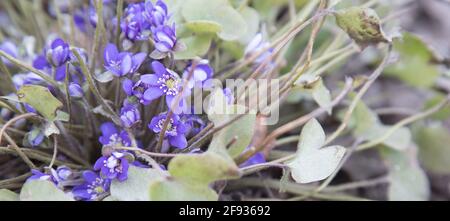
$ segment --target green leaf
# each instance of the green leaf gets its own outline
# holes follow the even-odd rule
[[[386,68],[384,72],[386,75],[398,78],[408,84],[418,87],[431,87],[439,75],[439,71],[436,65],[434,65],[430,62],[433,60],[433,53],[419,37],[409,33],[403,33],[403,38],[394,40],[394,49],[399,53],[400,57],[399,61],[392,65]]]
[[[334,14],[338,25],[344,31],[363,49],[369,45],[383,42],[387,43],[391,41],[385,35],[383,31],[381,26],[381,22],[378,16],[375,11],[369,8],[355,7],[351,7],[343,10],[339,10]]]
[[[168,10],[169,14],[171,15],[170,18],[170,24],[174,23],[177,24],[181,24],[183,20],[183,18],[181,14],[181,10],[183,6],[186,1],[184,0],[165,0],[164,2],[166,3]],[[152,0],[152,2],[156,3],[156,0]]]
[[[222,26],[216,22],[212,21],[204,20],[198,20],[194,21],[191,21],[184,24],[186,27],[188,29],[195,33],[212,33],[214,34],[219,32],[222,30]]]
[[[234,158],[240,155],[251,142],[254,133],[254,129],[256,121],[256,113],[248,113],[218,132],[214,134],[208,150],[214,152],[221,154],[222,156],[229,155],[229,157]],[[245,109],[243,107],[236,105],[228,105],[222,90],[216,90],[210,97],[210,105],[208,111],[208,118],[213,122],[215,126],[220,126],[240,115],[239,113],[243,113]]]
[[[56,187],[52,182],[43,180],[32,180],[26,182],[23,186],[20,193],[20,200],[23,201],[75,201],[70,195],[65,193],[61,190]]]
[[[423,166],[428,170],[434,173],[439,174],[450,174],[450,135],[449,137],[450,131],[440,124],[435,124],[426,127],[424,126],[417,128],[414,132],[414,137],[415,141],[419,147],[419,158]]]
[[[313,73],[306,73],[301,76],[295,83],[295,90],[292,90],[288,98],[289,102],[296,103],[303,98],[309,98],[309,94],[313,98],[316,103],[321,107],[327,107],[327,111],[330,115],[332,112],[332,108],[330,105],[332,100],[331,93],[326,86],[325,86],[321,77],[317,76]]]
[[[441,93],[437,93],[437,94],[426,102],[424,108],[425,110],[433,107],[440,103],[445,99],[446,99],[446,95],[445,95]],[[443,108],[439,111],[430,117],[436,120],[445,120],[449,118],[450,116],[450,104],[447,105],[447,106]]]
[[[219,180],[224,180],[236,178],[240,176],[239,168],[233,163],[212,152],[207,152],[202,154],[198,154],[180,155],[171,160],[168,166],[168,170],[172,176],[182,181],[195,185],[204,185],[206,186],[210,183]]]
[[[163,178],[159,172],[154,169],[148,169],[130,166],[128,172],[128,179],[122,182],[115,180],[111,183],[110,192],[113,199],[121,201],[149,201],[149,191],[150,185],[154,182]]]
[[[406,152],[401,152],[386,148],[380,149],[381,155],[386,161],[389,169],[389,179],[390,183],[388,191],[388,199],[395,201],[411,201],[428,200],[430,193],[429,183],[425,172],[418,166],[417,158],[411,148]]]
[[[335,171],[346,151],[345,147],[339,146],[332,146],[322,147],[325,142],[325,134],[320,124],[316,119],[311,119],[304,127],[301,133],[297,152],[295,158],[287,164],[291,170],[293,179],[299,183],[309,183],[322,180],[328,177]]]
[[[243,7],[239,12],[246,22],[247,26],[247,30],[244,35],[239,38],[239,42],[246,45],[247,44],[252,40],[254,36],[258,33],[260,25],[259,26],[260,21],[259,14],[254,8],[248,7]]]
[[[185,38],[180,39],[181,42],[186,45],[186,49],[184,50],[175,52],[175,59],[179,60],[192,59],[196,57],[201,57],[207,53],[210,47],[212,40],[213,36],[208,34],[202,34],[200,35],[195,35]]]
[[[318,84],[312,89],[312,95],[314,99],[320,107],[328,107],[327,110],[328,114],[330,114],[331,116],[332,111],[332,107],[330,107],[331,101],[332,103],[331,93],[328,89],[324,84],[322,80],[320,80]]]
[[[56,113],[56,118],[53,120],[58,121],[68,122],[70,119],[70,115],[67,113],[63,111],[59,110],[57,110]]]
[[[47,137],[49,137],[54,134],[60,134],[60,130],[58,128],[55,124],[54,122],[47,122],[44,127],[44,135]]]
[[[353,129],[353,133],[355,137],[361,138],[367,141],[372,141],[379,138],[385,134],[389,129],[390,131],[391,126],[385,125],[379,120],[379,117],[362,102],[359,102],[356,107],[354,111],[351,119],[349,124]],[[384,144],[394,149],[401,150],[407,149],[411,144],[412,136],[410,130],[406,127],[401,127],[393,133],[393,134],[383,141],[383,145]]]
[[[19,201],[19,196],[18,194],[7,189],[0,189],[0,201]]]
[[[56,98],[52,95],[48,88],[42,86],[34,85],[24,85],[17,91],[17,95],[20,101],[28,104],[37,110],[42,116],[51,121],[55,119],[57,115],[56,111],[64,105]]]
[[[241,176],[239,169],[233,161],[229,159],[208,150],[206,153],[198,154],[191,154],[179,155],[172,159],[168,166],[168,171],[171,175],[162,179],[158,179],[150,184],[150,191],[149,195],[151,200],[170,200],[185,201],[208,200],[217,200],[218,196],[213,189],[209,187],[210,183],[220,180],[225,180],[238,178]]]
[[[208,152],[201,154],[191,154],[179,155],[172,159],[168,166],[168,170],[171,176],[164,177],[163,179],[158,179],[150,184],[149,191],[150,199],[158,201],[165,200],[187,201],[208,200],[218,200],[218,194],[208,186],[214,181],[232,179],[237,178],[241,175],[238,168],[233,161],[231,161],[224,157],[208,151]]]
[[[161,180],[153,182],[150,186],[149,198],[154,201],[218,201],[218,196],[216,192],[207,186],[201,185],[193,185],[182,182],[175,181],[175,180],[168,179],[166,180]]]
[[[220,47],[224,50],[225,53],[230,54],[235,60],[242,58],[244,55],[244,48],[240,43],[233,41],[224,41],[220,43]]]
[[[230,4],[227,0],[217,0],[213,1],[207,0],[186,0],[181,10],[182,14],[186,21],[190,22],[195,21],[209,21],[214,22],[218,24],[222,27],[218,35],[221,39],[229,41],[237,40],[246,33],[247,29],[247,25],[244,19]]]

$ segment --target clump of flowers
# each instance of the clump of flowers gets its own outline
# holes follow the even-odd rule
[[[154,172],[174,182],[178,181],[175,174],[169,175],[171,158],[184,154],[188,157],[210,155],[221,158],[230,152],[226,159],[215,162],[229,165],[218,165],[227,177],[240,176],[239,168],[246,168],[266,163],[266,156],[260,151],[239,162],[239,157],[253,149],[253,142],[241,153],[230,153],[237,150],[233,145],[240,142],[244,133],[234,126],[235,131],[220,133],[224,138],[217,138],[219,132],[237,121],[233,113],[219,113],[216,117],[199,112],[195,99],[210,101],[217,91],[224,99],[223,106],[226,112],[237,107],[238,97],[246,94],[216,85],[226,81],[215,76],[224,77],[229,70],[235,76],[244,76],[270,60],[262,72],[275,74],[277,64],[273,60],[274,50],[259,32],[252,40],[245,42],[238,36],[227,36],[228,45],[223,43],[222,31],[229,31],[230,27],[211,21],[196,21],[187,25],[178,23],[184,21],[162,0],[124,1],[123,5],[116,5],[123,1],[102,0],[85,1],[65,1],[57,4],[47,3],[48,20],[58,25],[49,26],[54,33],[38,33],[30,39],[11,40],[18,30],[10,30],[0,44],[1,58],[0,70],[8,81],[10,88],[0,88],[2,95],[0,100],[1,116],[0,123],[7,127],[0,135],[0,143],[6,147],[5,151],[15,151],[31,169],[31,175],[26,182],[49,182],[73,199],[83,201],[101,201],[110,195],[115,185],[130,182],[134,170],[141,169]],[[230,55],[227,50],[233,51],[234,44],[247,48]],[[205,102],[205,109],[209,108],[213,102]],[[27,28],[27,34],[36,28]],[[207,183],[205,189],[215,186]],[[212,142],[218,147],[208,147]],[[253,135],[247,138],[249,144]],[[247,127],[254,123],[250,120]],[[232,136],[228,133],[239,133]],[[255,57],[248,63],[250,57]],[[230,10],[234,10],[230,3]]]

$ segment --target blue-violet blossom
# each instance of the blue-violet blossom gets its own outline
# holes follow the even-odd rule
[[[71,82],[69,85],[68,89],[69,93],[70,96],[76,98],[81,98],[85,95],[84,94],[83,90],[79,84]]]
[[[163,138],[158,138],[161,139],[168,138],[169,144],[177,148],[183,149],[187,147],[187,141],[185,135],[188,129],[184,122],[181,121],[178,115],[173,114],[169,121],[168,125]],[[167,118],[167,114],[165,112],[154,117],[151,121],[148,126],[149,129],[158,134],[163,130],[163,127]]]
[[[140,122],[140,113],[138,108],[136,105],[128,104],[124,106],[123,106],[121,110],[120,118],[122,123],[124,127],[129,128],[136,124]]]
[[[148,22],[149,21],[152,26],[152,27],[156,27],[161,26],[165,24],[169,18],[167,5],[163,2],[163,1],[159,0],[154,4],[150,1],[146,1],[145,4],[145,10],[143,14],[145,18]]]
[[[104,51],[104,56],[105,68],[109,71],[115,75],[120,77],[128,74],[136,72],[146,58],[146,53],[138,53],[134,55],[128,52],[119,52],[117,48],[114,44],[108,44]]]
[[[159,52],[164,54],[165,53],[173,52],[176,50],[177,40],[176,36],[175,23],[171,26],[165,25],[156,27],[152,30],[154,43],[155,43],[155,50]]]
[[[98,171],[99,170],[102,176],[109,179],[113,179],[117,178],[117,180],[122,181],[126,180],[128,176],[127,174],[128,172],[129,164],[124,153],[118,152],[112,152],[111,155],[107,156],[103,156],[99,158],[96,162],[94,166],[94,170]]]
[[[193,71],[192,69],[193,65],[189,64],[185,69],[183,73],[183,78],[187,80],[188,80],[188,84],[189,88],[192,88],[198,84],[200,84],[199,86],[203,88],[204,87],[212,86],[204,84],[207,80],[211,79],[214,73],[212,68],[209,64],[209,60],[203,59],[199,61],[198,62],[195,67]],[[192,73],[192,76],[188,76]]]
[[[95,173],[91,171],[86,171],[84,172],[83,173],[84,183],[81,185],[77,186],[73,188],[72,192],[74,196],[81,199],[82,200],[88,200],[88,201],[97,199],[100,196],[108,191],[109,191],[111,180],[102,178],[102,177]]]
[[[54,66],[55,67],[59,67],[65,64],[70,58],[70,52],[69,45],[61,39],[57,38],[52,42],[50,46],[46,51],[46,55],[48,62]]]
[[[133,93],[136,97],[140,99],[140,102],[144,104],[148,104],[152,101],[164,95],[165,95],[167,105],[170,109],[172,107],[172,103],[176,97],[181,91],[182,87],[181,80],[177,73],[169,69],[165,68],[163,64],[155,60],[152,64],[153,71],[156,73],[152,74],[148,74],[142,75],[139,81],[135,85],[133,89]],[[184,104],[184,100],[182,95],[180,95],[178,107],[183,108]]]
[[[99,139],[100,143],[101,143],[106,146],[129,146],[131,145],[131,141],[126,131],[120,131],[120,133],[113,123],[109,122],[106,123],[104,123],[100,126],[101,132],[102,130],[102,135]]]

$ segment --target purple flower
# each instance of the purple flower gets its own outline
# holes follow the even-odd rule
[[[43,142],[45,137],[43,132],[40,130],[36,128],[29,132],[27,138],[29,144],[33,147],[37,147],[38,146]]]
[[[90,7],[89,5],[88,12],[88,16],[90,24],[95,28],[97,25],[98,19],[98,15],[96,11],[95,7],[92,6],[92,3]]]
[[[234,101],[234,95],[232,91],[230,90],[232,89],[226,88],[222,90],[224,91],[223,92],[225,96],[227,104],[232,104]]]
[[[99,158],[96,162],[93,169],[97,171],[100,170],[101,175],[109,179],[113,179],[117,178],[119,181],[123,181],[127,179],[127,176],[129,164],[127,159],[126,158],[124,153],[117,152],[113,152],[110,156],[103,156]]]
[[[108,44],[104,51],[104,56],[105,68],[112,73],[120,77],[132,73],[136,72],[146,58],[146,53],[140,53],[133,55],[127,52],[120,52],[119,54],[117,47],[113,44]]]
[[[55,186],[58,182],[56,178],[51,174],[42,173],[41,171],[34,169],[31,170],[31,171],[33,175],[28,178],[27,181],[36,180],[44,180],[49,181],[55,184]]]
[[[153,27],[156,27],[164,25],[169,18],[167,6],[163,1],[159,0],[154,4],[150,1],[146,1],[145,4],[145,11],[143,12],[143,16],[148,20]]]
[[[148,104],[152,101],[164,95],[166,96],[166,102],[169,108],[172,108],[172,103],[176,97],[181,91],[182,87],[181,80],[178,75],[173,71],[166,68],[158,61],[152,62],[152,67],[155,74],[148,74],[142,75],[139,81],[135,85],[133,89],[133,94],[140,99],[140,102],[144,104]],[[179,101],[178,107],[182,108],[184,106],[184,99],[180,98],[180,103]]]
[[[198,84],[199,82],[201,87],[207,86],[208,85],[203,85],[204,82],[211,78],[213,74],[213,70],[211,66],[209,65],[209,61],[205,59],[201,59],[196,65],[194,70],[192,70],[192,64],[189,64],[185,69],[183,73],[183,78],[187,80],[187,79],[192,71],[192,76],[190,76],[188,87],[192,88]]]
[[[140,122],[140,113],[136,105],[125,105],[121,110],[120,118],[123,125],[125,127],[129,128]]]
[[[73,16],[73,20],[76,27],[83,32],[87,32],[87,30],[85,18],[86,11],[84,10],[79,10],[75,12]]]
[[[54,67],[58,67],[64,64],[68,61],[69,61],[70,56],[70,52],[69,45],[59,38],[57,38],[51,43],[50,47],[46,51],[46,55],[48,62],[54,66]]]
[[[123,131],[119,132],[113,123],[109,122],[105,123],[103,123],[100,128],[102,132],[102,136],[99,139],[100,143],[104,145],[113,146],[129,146],[131,145],[131,141],[126,131]]]
[[[187,147],[187,141],[185,135],[188,129],[184,123],[180,119],[178,115],[173,114],[169,121],[168,125],[163,138],[160,137],[160,139],[168,139],[170,145],[174,146],[178,148],[182,149]],[[163,113],[154,117],[151,121],[148,126],[149,129],[158,134],[162,131],[164,125],[167,118],[167,113]]]
[[[175,51],[175,47],[177,43],[175,25],[174,23],[171,27],[167,25],[159,26],[155,28],[152,30],[154,43],[155,43],[155,47],[158,52],[163,53],[167,53]]]
[[[74,175],[73,171],[68,167],[66,166],[59,166],[56,170],[56,175],[59,181],[66,181],[72,178]]]
[[[62,65],[62,66],[56,68],[54,79],[57,81],[64,81],[66,76],[66,65]]]
[[[53,4],[48,4],[48,12],[52,17],[53,18],[57,18],[56,8],[58,8],[60,12],[65,14],[69,12],[70,2],[69,0],[62,0],[58,1],[54,1],[56,2]]]
[[[88,63],[88,55],[85,49],[77,47],[73,48],[77,51],[80,56],[81,59],[86,63]],[[80,63],[80,62],[73,52],[71,51],[70,55],[70,59],[71,63]],[[69,67],[73,67],[72,65]],[[80,71],[79,71],[80,73],[82,72]]]
[[[189,115],[186,114],[181,116],[182,121],[185,122],[186,128],[186,135],[194,136],[195,135],[205,128],[206,124],[198,115],[193,114],[189,114]]]
[[[1,50],[15,58],[17,58],[19,54],[18,51],[18,50],[14,43],[10,41],[5,41],[0,44],[0,50]],[[2,61],[7,65],[11,65],[10,61],[2,57]]]
[[[32,113],[37,113],[36,109],[33,108],[33,107],[26,103],[24,103],[25,108],[27,112]]]
[[[38,55],[33,61],[33,67],[37,69],[42,70],[46,73],[50,73],[51,71],[52,65],[48,62],[46,57],[43,55]],[[65,79],[66,73],[66,65],[63,65],[56,67],[54,78],[57,81],[62,81]]]
[[[151,33],[150,28],[150,23],[144,18],[143,13],[145,10],[145,3],[136,3],[132,4],[129,4],[125,10],[124,16],[121,20],[121,24],[120,24],[122,32],[124,33],[126,38],[133,41],[139,41],[148,40]]]
[[[88,23],[94,28],[98,25],[97,24],[98,16],[95,8],[92,3],[91,5],[82,8],[74,12],[73,19],[74,23],[78,29],[79,29],[83,32],[87,32],[88,28],[89,28]],[[104,11],[105,15],[106,11]]]
[[[246,57],[250,57],[257,53],[261,53],[254,61],[254,63],[258,65],[263,63],[271,56],[273,52],[273,48],[267,48],[271,45],[269,44],[271,43],[263,41],[263,35],[259,32],[250,42],[247,46],[244,53]],[[267,67],[264,69],[267,71],[272,69],[275,65],[276,64],[272,61],[268,61]],[[263,53],[262,50],[266,50]]]
[[[1,108],[0,111],[0,117],[4,120],[6,121],[10,119],[14,116],[14,112],[6,108]]]
[[[42,78],[36,74],[31,72],[28,73],[24,74],[17,74],[13,75],[12,79],[14,86],[18,89],[23,86],[26,85],[34,85],[41,84],[46,81]]]
[[[79,198],[82,200],[94,200],[96,199],[103,194],[104,194],[109,191],[111,180],[107,179],[103,179],[102,177],[91,171],[84,171],[83,173],[83,177],[85,182],[81,185],[74,187],[72,191],[73,195],[77,198]]]
[[[241,166],[238,167],[244,168],[242,167],[247,167],[252,165],[264,163],[266,162],[264,154],[262,152],[258,152],[250,158],[245,162],[239,165]]]
[[[134,82],[131,80],[127,78],[125,78],[122,82],[122,88],[125,93],[129,96],[132,96],[133,94],[133,90]]]
[[[47,60],[45,56],[46,55],[38,55],[33,61],[33,67],[40,70],[50,69],[51,67],[50,63]]]
[[[69,95],[72,97],[77,98],[81,98],[85,95],[84,94],[83,90],[79,84],[71,82],[69,85],[68,92],[69,90]]]

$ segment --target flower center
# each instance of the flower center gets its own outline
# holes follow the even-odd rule
[[[164,74],[163,76],[158,79],[157,83],[160,84],[159,88],[163,90],[163,91],[166,95],[170,95],[174,96],[178,94],[178,85],[179,81],[173,75],[169,74]]]
[[[103,187],[102,186],[98,186],[94,188],[94,190],[95,192],[100,194],[101,193],[105,192]]]
[[[117,133],[114,134],[109,137],[109,143],[110,145],[114,145],[117,144],[122,143],[122,139],[120,137]]]
[[[105,166],[111,169],[114,169],[119,164],[119,160],[112,156],[110,157],[109,157],[105,163]]]
[[[172,123],[174,123],[173,119],[170,119],[169,123],[168,123],[166,131],[166,135],[171,135],[173,136],[177,134],[177,127]],[[161,131],[164,126],[165,120],[165,119],[160,119],[157,126]]]
[[[171,79],[170,79],[166,81],[166,84],[168,88],[174,88],[176,84],[175,80]]]

